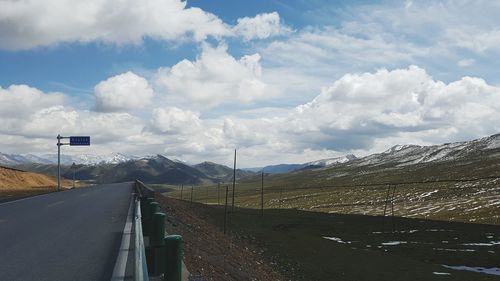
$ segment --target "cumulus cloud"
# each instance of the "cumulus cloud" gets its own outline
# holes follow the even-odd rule
[[[107,112],[133,110],[141,109],[148,104],[153,96],[153,92],[147,80],[131,72],[127,72],[110,78],[101,82],[95,86],[96,109],[99,111]]]
[[[143,135],[144,121],[128,113],[103,113],[80,109],[76,109],[65,103],[70,99],[62,93],[46,93],[38,89],[24,85],[12,85],[5,89],[0,88],[0,139],[0,144],[4,145],[2,152],[20,153],[53,151],[56,134],[71,135],[91,135],[93,139],[93,152],[111,152],[115,148],[111,143],[116,143],[122,148],[130,144],[142,144],[147,137]]]
[[[407,68],[391,70],[381,69],[375,72],[346,74],[324,89],[312,101],[290,109],[277,115],[270,111],[265,111],[259,116],[225,118],[210,122],[200,120],[202,127],[196,132],[182,139],[182,156],[187,159],[225,159],[222,153],[214,153],[214,149],[230,155],[232,148],[238,148],[249,165],[258,165],[291,161],[300,162],[352,153],[360,155],[382,151],[393,145],[410,143],[426,145],[454,141],[468,140],[496,133],[500,130],[500,88],[488,84],[483,79],[467,77],[448,83],[433,78],[423,69],[416,66],[411,66]],[[170,146],[169,152],[174,153],[175,149]]]
[[[183,110],[179,108],[173,107],[167,108],[155,108],[152,113],[152,119],[151,121],[153,129],[161,133],[168,133],[181,134],[195,131],[200,129],[201,125],[201,121],[199,117],[199,113],[194,112],[189,110]]]
[[[184,60],[169,68],[160,68],[154,79],[156,85],[165,92],[170,97],[185,103],[206,107],[211,107],[219,105],[223,103],[234,102],[250,103],[254,101],[272,96],[273,92],[271,87],[261,80],[262,72],[260,61],[260,54],[246,55],[238,59],[228,54],[226,45],[220,45],[217,47],[212,47],[207,44],[203,44],[202,54],[194,61]]]
[[[65,100],[65,96],[61,93],[45,93],[35,88],[24,85],[12,85],[5,89],[0,86],[0,117],[8,118],[9,117],[24,117],[28,115],[32,112],[38,110],[49,107],[63,104]]]
[[[131,43],[136,44],[141,42],[144,37],[149,37],[164,40],[175,40],[189,37],[200,42],[209,36],[220,36],[229,34],[230,30],[219,18],[198,8],[186,8],[186,2],[179,0],[150,0],[137,2],[132,0],[118,1],[109,1],[95,0],[80,2],[65,0],[56,0],[42,1],[30,0],[26,1],[0,1],[0,48],[9,49],[27,49],[39,46],[53,45],[64,42],[87,42],[98,41],[119,44]]]
[[[390,71],[382,69],[374,73],[347,74],[325,89],[313,101],[297,107],[287,122],[293,126],[287,131],[298,136],[298,140],[317,148],[327,148],[343,151],[358,149],[370,150],[375,140],[397,136],[403,133],[414,136],[414,141],[421,143],[431,138],[422,132],[433,132],[434,143],[437,139],[441,141],[466,139],[472,136],[477,137],[498,132],[499,128],[495,120],[500,120],[500,88],[489,85],[482,79],[466,77],[448,84],[434,79],[419,67],[411,66],[409,68]],[[309,134],[317,137],[300,139]]]
[[[252,18],[248,17],[240,18],[237,20],[237,24],[233,27],[233,31],[236,36],[242,36],[245,40],[258,39],[263,39],[274,36],[281,35],[289,34],[291,31],[291,29],[285,26],[280,23],[280,16],[276,11],[271,13],[267,13],[259,14]]]
[[[68,0],[49,0],[41,2],[36,0],[18,1],[0,1],[0,48],[13,50],[28,49],[40,46],[50,46],[68,42],[78,42],[82,43],[95,42],[113,43],[118,45],[129,44],[140,44],[145,37],[166,41],[181,40],[194,40],[200,42],[211,36],[216,38],[238,36],[242,36],[247,40],[265,38],[283,33],[287,28],[281,26],[279,16],[276,12],[268,14],[261,14],[253,18],[242,18],[234,28],[225,23],[215,15],[194,7],[186,8],[187,2],[180,0],[156,0],[134,1],[130,0],[116,1],[92,0],[81,2],[76,2]]]
[[[194,162],[208,160],[230,163],[233,148],[238,148],[247,166],[255,166],[281,162],[301,162],[351,153],[362,155],[387,149],[392,145],[404,143],[431,144],[472,139],[500,132],[500,88],[489,84],[481,78],[465,77],[448,83],[435,79],[419,66],[391,70],[383,69],[374,72],[346,74],[326,87],[313,99],[306,103],[292,108],[266,109],[230,114],[224,117],[208,116],[202,113],[175,106],[162,106],[154,108],[150,115],[135,116],[129,113],[106,113],[77,109],[59,104],[64,98],[57,94],[44,93],[38,90],[24,86],[33,102],[12,98],[13,86],[0,90],[0,97],[14,109],[32,105],[32,111],[5,114],[7,108],[2,108],[0,116],[2,143],[21,141],[30,145],[36,150],[53,148],[53,136],[58,133],[92,135],[97,147],[107,152],[117,148],[126,153],[160,153]],[[19,135],[26,139],[19,141]]]

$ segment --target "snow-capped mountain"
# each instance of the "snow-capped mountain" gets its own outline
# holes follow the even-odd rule
[[[347,155],[340,157],[331,158],[319,160],[306,163],[303,165],[310,166],[316,166],[323,167],[335,164],[346,163],[353,160],[357,159],[357,158],[355,155],[351,154],[348,155]]]
[[[440,145],[423,146],[415,145],[396,145],[381,153],[373,154],[359,159],[352,163],[358,165],[379,165],[391,163],[400,166],[405,166],[415,164],[453,160],[466,157],[473,153],[481,153],[479,152],[500,148],[500,134],[490,136],[475,140],[463,142],[447,143]]]
[[[298,170],[306,168],[318,168],[330,166],[330,165],[346,163],[358,159],[355,155],[350,154],[344,156],[332,158],[318,160],[301,164],[283,164],[273,165],[267,166],[256,170],[258,171],[262,171],[266,173],[284,173]]]
[[[105,155],[95,155],[89,154],[75,155],[71,155],[61,154],[61,163],[64,165],[71,165],[72,163],[88,165],[103,164],[116,164],[124,162],[131,160],[139,159],[139,157],[126,155],[119,153],[113,153]],[[18,165],[34,163],[41,164],[57,164],[57,154],[46,154],[38,156],[31,154],[8,154],[0,153],[0,164],[13,166],[14,165]]]

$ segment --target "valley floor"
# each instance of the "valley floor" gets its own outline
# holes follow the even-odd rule
[[[161,201],[167,212],[167,231],[182,234],[185,239],[186,263],[190,271],[202,276],[207,280],[355,280],[498,280],[500,273],[500,226],[393,217],[335,214],[287,209],[265,209],[263,217],[257,209],[236,208],[235,212],[228,215],[228,235],[222,234],[224,206],[213,206],[162,197]]]

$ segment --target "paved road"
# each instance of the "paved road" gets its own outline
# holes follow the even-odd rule
[[[25,281],[34,280],[84,280],[88,281],[97,280],[110,280],[118,253],[132,193],[132,183],[103,185],[38,196],[0,204],[0,280],[14,281],[19,280]]]

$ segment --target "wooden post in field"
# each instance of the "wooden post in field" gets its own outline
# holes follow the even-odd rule
[[[217,200],[218,203],[216,204],[220,205],[220,183],[219,181],[217,188],[217,194],[218,202]]]
[[[264,172],[262,172],[261,190],[261,216],[263,216],[264,212]]]
[[[233,180],[232,197],[232,201],[231,212],[234,212],[234,208],[235,192],[235,186],[236,168],[236,148],[235,150],[234,155],[234,159],[233,176]]]
[[[385,203],[384,208],[384,213],[383,215],[385,218],[386,214],[387,206],[389,198],[391,186],[389,184],[387,191]]]
[[[181,198],[179,199],[183,200],[183,184],[181,184]]]
[[[190,202],[192,206],[193,200],[193,186],[191,186],[191,195]]]
[[[225,200],[224,217],[224,234],[226,234],[226,229],[227,213],[228,197],[228,187],[226,184],[226,193]]]
[[[207,196],[206,201],[207,206],[209,202],[209,188],[210,187],[206,186],[206,198]]]
[[[283,190],[283,186],[281,186],[280,193],[279,205],[279,209],[283,208],[282,207],[282,202]]]

